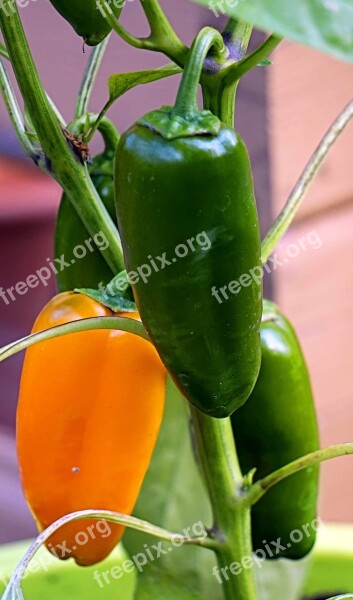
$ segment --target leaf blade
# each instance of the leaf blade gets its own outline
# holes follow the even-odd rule
[[[353,63],[353,3],[349,0],[298,0],[294,2],[290,0],[239,0],[235,2],[228,3],[223,0],[192,0],[211,9],[216,17],[225,13],[231,16],[252,24],[265,31],[273,33],[299,43],[305,44],[345,61]]]

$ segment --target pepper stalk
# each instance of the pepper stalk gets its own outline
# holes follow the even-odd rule
[[[0,11],[0,24],[4,39],[19,87],[27,109],[43,150],[47,169],[63,188],[91,235],[95,235],[98,231],[104,234],[108,243],[104,255],[113,272],[117,273],[124,268],[123,256],[119,234],[115,226],[93,186],[86,168],[78,159],[70,148],[54,110],[45,93],[35,66],[19,15],[17,5],[10,0],[4,0],[4,10]]]

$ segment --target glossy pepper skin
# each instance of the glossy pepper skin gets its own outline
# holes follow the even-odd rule
[[[84,242],[92,238],[65,193],[63,194],[58,213],[55,230],[55,242],[54,253],[57,258],[64,256],[66,262],[71,264],[58,272],[56,277],[59,292],[71,291],[77,288],[98,288],[100,283],[107,284],[112,280],[114,274],[104,259],[97,246],[92,241],[93,252]],[[89,171],[94,185],[111,218],[116,222],[116,218],[114,198],[114,158],[115,152],[110,146],[103,153],[95,157]],[[73,251],[77,246],[83,246],[86,250],[86,257],[78,259],[74,257]],[[100,244],[104,245],[104,240],[100,234],[98,240]],[[72,259],[76,262],[71,263]]]
[[[116,199],[119,229],[122,237],[127,269],[140,275],[130,277],[136,302],[144,325],[178,388],[191,403],[209,416],[220,418],[228,416],[247,400],[255,384],[260,366],[260,340],[259,335],[262,307],[262,283],[249,277],[251,284],[240,288],[237,294],[229,293],[227,301],[220,293],[220,302],[212,292],[247,274],[260,265],[260,240],[250,164],[245,146],[238,133],[222,125],[217,135],[195,135],[168,140],[151,128],[137,123],[123,135],[118,146],[116,160]],[[150,275],[145,283],[140,269],[148,270],[142,265],[149,265]]]
[[[112,29],[103,15],[99,8],[97,0],[49,0],[54,7],[70,24],[79,36],[82,37],[85,43],[91,46],[95,46],[102,42],[105,37],[110,33]],[[119,17],[123,6],[123,2],[112,2],[110,5],[115,18]]]
[[[306,454],[319,449],[319,441],[317,421],[308,371],[297,336],[289,322],[272,302],[264,302],[264,316],[267,320],[261,325],[262,364],[260,374],[254,390],[245,406],[232,416],[232,422],[240,463],[244,474],[256,467],[255,480],[259,479],[290,462]],[[273,559],[284,557],[292,559],[300,559],[307,555],[314,545],[316,535],[315,530],[316,523],[308,528],[308,537],[302,528],[307,524],[312,524],[315,519],[318,493],[318,467],[311,467],[284,480],[269,490],[253,508],[252,519],[254,549],[264,549],[264,539],[268,542],[274,553]],[[290,535],[295,529],[303,533],[303,539],[296,543],[291,540]],[[285,549],[277,553],[275,547],[270,544],[280,538]]]
[[[134,335],[125,332],[100,330],[73,334],[44,342],[27,350],[22,376],[17,417],[17,444],[22,483],[26,499],[41,531],[64,514],[83,509],[106,509],[131,514],[151,458],[162,418],[165,395],[165,370],[152,344]],[[120,540],[124,530],[122,526],[110,523],[110,536],[102,525],[100,534],[95,520],[84,520],[65,525],[49,539],[47,547],[61,559],[74,558],[79,565],[92,565],[104,559]],[[34,333],[56,325],[84,318],[112,315],[110,311],[89,298],[79,294],[63,293],[52,299],[39,316],[33,328]],[[82,544],[80,531],[89,535],[89,542]],[[64,541],[68,550],[63,557],[61,548]],[[138,315],[129,313],[130,318],[139,319]],[[91,539],[89,528],[93,531],[95,539]]]

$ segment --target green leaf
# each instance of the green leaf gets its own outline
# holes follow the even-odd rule
[[[126,270],[123,270],[113,278],[107,286],[102,286],[99,290],[88,288],[76,288],[74,291],[85,295],[93,299],[116,313],[127,312],[137,312],[137,307],[134,301],[131,287]]]
[[[135,600],[154,600],[158,597],[158,600],[203,600],[203,598],[198,594],[185,587],[183,583],[177,582],[171,577],[164,570],[157,567],[151,567],[148,571],[148,575],[143,575],[140,578]],[[184,582],[182,578],[180,582]]]
[[[352,0],[234,0],[230,2],[226,0],[193,0],[211,9],[216,17],[226,13],[231,16],[252,24],[263,30],[315,48],[343,60],[353,63],[353,5]]]
[[[351,594],[347,594],[345,595],[341,595],[330,598],[329,600],[338,600],[353,599],[353,595]]]
[[[137,308],[134,302],[127,299],[122,296],[116,295],[110,296],[105,293],[98,290],[87,288],[78,288],[73,291],[80,293],[89,297],[96,301],[100,304],[107,307],[115,313],[126,313],[130,312],[132,313],[137,312]]]
[[[108,81],[110,100],[110,104],[116,100],[128,91],[137,86],[159,80],[183,72],[180,68],[175,65],[171,64],[158,69],[125,73],[116,74],[111,76]]]
[[[166,408],[159,440],[134,513],[137,517],[142,518],[173,531],[187,535],[200,535],[202,523],[208,527],[212,526],[211,507],[194,457],[191,441],[187,403],[169,379],[167,386]],[[181,581],[185,587],[200,595],[203,600],[223,600],[222,588],[211,572],[217,561],[214,554],[209,550],[193,546],[174,547],[169,543],[162,543],[163,554],[158,556],[153,547],[154,541],[152,537],[128,529],[124,537],[124,545],[132,557],[143,553],[146,558],[149,550],[151,554],[146,563],[141,569],[143,576],[138,577],[143,591],[149,586],[148,579],[153,582],[156,576],[153,567],[157,566],[176,581]],[[155,593],[154,598],[161,598],[159,589]],[[168,600],[175,597],[170,594]],[[138,595],[139,600],[144,597]],[[188,533],[185,528],[190,528]]]
[[[299,561],[295,561],[284,559],[269,561],[265,561],[259,564],[256,570],[256,574],[261,600],[301,600],[303,597],[303,587],[311,561],[310,555]]]

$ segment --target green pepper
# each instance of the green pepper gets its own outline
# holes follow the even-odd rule
[[[255,384],[260,369],[260,328],[262,308],[262,280],[249,277],[252,270],[260,267],[260,239],[250,163],[246,148],[240,136],[208,111],[199,111],[196,104],[197,76],[195,42],[185,71],[175,107],[166,107],[145,116],[122,136],[117,149],[116,168],[116,199],[119,229],[136,302],[144,325],[178,388],[193,405],[208,415],[219,418],[228,416],[247,400]],[[217,293],[222,286],[239,279],[244,274],[250,281],[226,299]],[[210,47],[206,43],[203,48],[202,60]]]
[[[111,281],[114,275],[101,254],[97,245],[92,242],[92,246],[86,246],[86,240],[92,239],[66,194],[63,193],[56,222],[54,255],[58,260],[63,257],[68,265],[57,273],[57,283],[59,292],[71,291],[77,288],[97,288],[101,282],[105,285]],[[100,128],[105,144],[104,152],[94,158],[89,170],[93,183],[111,218],[116,222],[114,195],[114,157],[119,136],[110,125],[105,128],[105,121]],[[75,258],[74,249],[82,245],[86,250],[86,256],[82,258]],[[101,243],[105,240],[97,239]]]
[[[91,46],[95,46],[102,42],[105,37],[110,33],[112,29],[100,9],[100,2],[96,0],[49,0],[55,8],[71,25],[79,36],[82,37],[85,43]],[[111,10],[115,17],[119,18],[123,5],[123,0],[118,0],[110,4]]]
[[[244,473],[256,468],[255,479],[260,479],[288,463],[306,454],[319,449],[318,427],[308,371],[298,339],[291,325],[272,302],[264,301],[264,318],[261,329],[262,363],[259,377],[253,392],[245,406],[232,416],[233,429],[241,467]],[[267,558],[281,558],[302,559],[313,547],[316,536],[316,511],[318,492],[318,467],[310,467],[291,476],[271,488],[252,509],[253,548],[264,550],[265,541],[273,552],[273,557],[267,552]],[[280,537],[280,546],[273,545]]]

